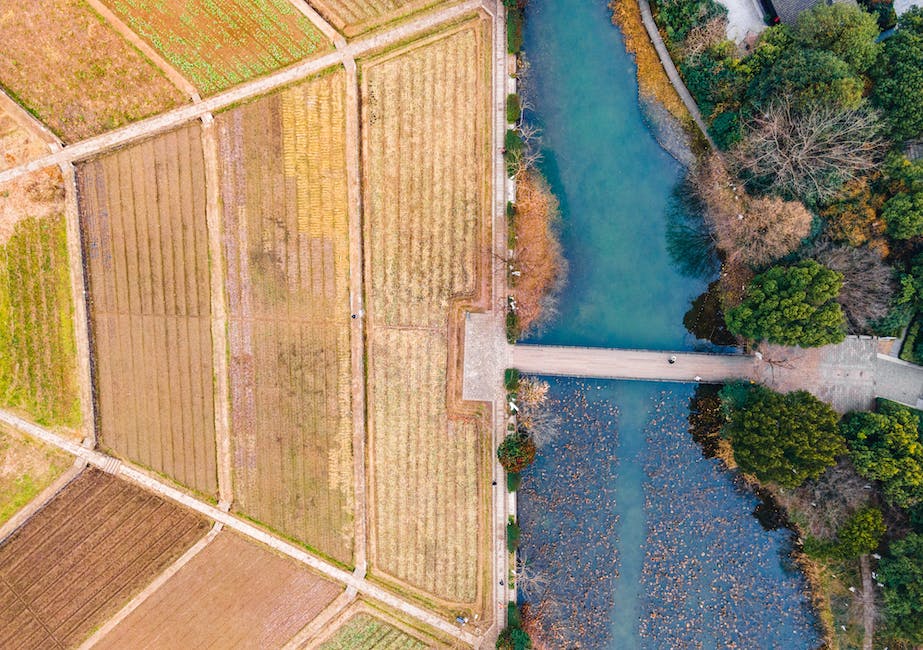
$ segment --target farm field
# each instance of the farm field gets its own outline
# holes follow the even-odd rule
[[[78,393],[72,297],[63,202],[63,182],[57,167],[40,171],[0,186],[0,406],[21,411],[40,424],[71,429],[80,425],[80,409]]]
[[[217,490],[208,243],[205,212],[205,181],[201,129],[197,122],[78,165],[77,176],[84,260],[88,278],[91,337],[95,361],[94,383],[99,435],[101,446],[203,493],[211,496]]]
[[[332,25],[347,36],[355,36],[383,24],[401,19],[415,12],[439,5],[446,5],[452,3],[438,0],[310,0],[310,4]]]
[[[327,640],[318,646],[319,650],[424,650],[432,646],[366,612],[361,612],[354,615]]]
[[[345,72],[327,74],[217,116],[228,278],[231,402],[235,508],[347,565],[353,556],[353,480],[349,288],[349,251],[345,148]]]
[[[0,525],[6,522],[20,509],[47,487],[72,464],[72,458],[65,453],[32,440],[4,427],[0,427]]]
[[[341,587],[316,576],[295,562],[247,541],[233,533],[223,532],[94,646],[100,650],[139,647],[156,649],[220,647],[225,648],[280,648],[340,593]]]
[[[475,605],[481,601],[487,503],[482,474],[489,448],[488,419],[475,413],[450,412],[453,376],[451,322],[457,305],[474,305],[487,295],[484,268],[489,247],[489,143],[488,102],[490,41],[486,23],[477,18],[454,30],[362,64],[362,107],[365,255],[368,337],[368,408],[371,532],[370,562],[376,575],[451,603]]]
[[[185,98],[153,64],[131,46],[81,0],[42,0],[38,2],[16,2],[12,0],[0,0],[0,14],[2,18],[3,46],[0,50],[0,84],[65,141],[74,142],[181,104]]]
[[[14,112],[15,106],[9,107],[4,97],[0,97],[0,153],[0,171],[25,163],[49,152],[49,148],[41,137],[31,129],[25,126]]]
[[[287,0],[227,0],[220,2],[209,0],[103,0],[104,4],[153,47],[176,69],[204,93],[212,93],[246,80],[286,66],[318,52],[328,50],[331,46],[310,21]]]
[[[113,614],[156,575],[174,561],[208,529],[207,522],[136,487],[91,468],[83,472],[0,547],[0,647],[21,649],[76,646],[96,627]]]

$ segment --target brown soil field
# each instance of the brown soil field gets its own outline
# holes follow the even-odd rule
[[[211,93],[290,64],[320,51],[329,50],[331,46],[309,20],[287,0],[145,0],[101,0],[107,6],[163,56],[171,65],[187,78],[202,92]]]
[[[342,33],[350,37],[360,34],[383,24],[396,21],[415,13],[438,5],[443,6],[453,4],[453,1],[437,0],[308,0],[310,4],[332,25]]]
[[[25,127],[14,113],[6,107],[6,102],[0,97],[0,153],[0,171],[25,163],[49,152],[49,148],[42,137]]]
[[[148,60],[119,35],[81,0],[41,0],[34,2],[0,1],[0,29],[3,35],[3,45],[0,49],[0,85],[66,141],[73,142],[165,110],[184,102],[183,94]]]
[[[228,273],[231,398],[235,507],[243,513],[348,565],[353,555],[353,470],[350,367],[349,256],[345,148],[345,72],[326,75],[217,116]]]
[[[454,30],[362,64],[362,111],[366,292],[368,316],[368,429],[370,465],[370,558],[374,573],[386,580],[436,596],[440,601],[473,606],[483,602],[487,508],[486,469],[490,443],[488,421],[475,411],[461,412],[453,385],[460,383],[455,336],[462,306],[473,308],[487,296],[485,265],[489,263],[489,136],[490,40],[486,22],[476,18]]]
[[[206,225],[204,164],[200,124],[195,123],[79,165],[77,172],[84,263],[88,272],[90,325],[95,366],[94,383],[100,445],[210,496],[217,492],[217,479],[210,303],[208,235]]]
[[[72,458],[63,452],[26,437],[4,427],[0,427],[0,525],[6,522],[20,509],[47,487],[72,464]]]
[[[22,649],[76,646],[186,550],[208,530],[206,521],[132,485],[92,469],[82,473],[0,546],[0,647]]]
[[[280,648],[340,593],[342,587],[314,575],[302,566],[229,532],[223,532],[93,647],[103,650],[144,647],[148,650],[182,648]]]

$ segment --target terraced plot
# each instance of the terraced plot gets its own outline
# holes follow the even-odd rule
[[[230,304],[231,394],[235,505],[240,511],[347,564],[353,556],[353,487],[350,361],[349,263],[345,147],[344,73],[337,71],[217,116]]]
[[[205,521],[131,485],[91,469],[84,472],[0,546],[0,647],[22,650],[77,646],[92,630],[117,611],[153,578],[175,560],[208,529]]]
[[[398,20],[415,12],[439,5],[446,5],[452,3],[438,0],[310,0],[310,4],[331,24],[347,36],[353,36],[369,30],[382,24]]]
[[[162,55],[168,62],[204,93],[212,93],[243,81],[283,67],[320,51],[329,49],[330,45],[307,18],[286,0],[225,0],[218,2],[207,0],[102,0],[106,5]]]
[[[481,594],[486,498],[482,477],[489,445],[486,419],[454,410],[452,348],[456,343],[451,324],[458,306],[475,304],[487,296],[485,266],[489,249],[488,148],[489,29],[477,19],[444,34],[362,65],[366,289],[368,312],[368,420],[370,456],[371,558],[374,571],[451,603],[475,603]]]
[[[204,494],[217,492],[208,245],[205,212],[205,177],[200,125],[196,123],[79,165],[78,184],[84,256],[90,293],[91,334],[95,359],[94,387],[101,444],[122,456],[167,475]]]
[[[2,28],[2,46],[0,50],[0,84],[64,140],[72,142],[159,112],[182,103],[185,98],[151,62],[132,47],[81,0],[42,0],[34,2],[0,1],[0,24]]]
[[[149,650],[183,648],[276,648],[282,646],[339,594],[342,588],[316,576],[292,560],[277,555],[231,533],[223,532],[99,642],[95,648],[117,650],[142,646]]]

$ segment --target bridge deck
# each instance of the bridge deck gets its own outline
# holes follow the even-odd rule
[[[759,364],[755,357],[749,355],[678,352],[529,345],[511,345],[511,365],[524,373],[596,378],[719,383],[729,379],[760,380]],[[672,356],[676,358],[674,363],[668,362]]]

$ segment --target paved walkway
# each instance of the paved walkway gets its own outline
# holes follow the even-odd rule
[[[731,355],[678,352],[526,345],[514,345],[511,351],[511,364],[524,373],[610,379],[720,383],[733,378],[756,380],[759,376],[757,358],[747,355]]]

